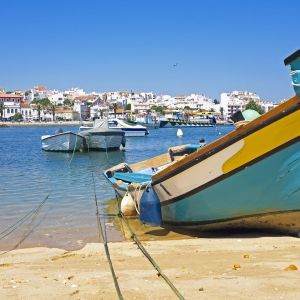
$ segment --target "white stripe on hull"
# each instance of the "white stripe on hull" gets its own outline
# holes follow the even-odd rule
[[[46,151],[78,151],[82,145],[84,138],[80,136],[75,134],[69,133],[62,133],[64,134],[59,134],[51,137],[51,136],[45,139],[42,139],[42,149]]]
[[[125,137],[137,137],[144,136],[146,135],[146,131],[129,131],[123,130],[124,134],[125,132]]]
[[[244,141],[240,140],[232,145],[191,167],[178,174],[175,175],[159,184],[155,185],[154,188],[157,193],[160,200],[162,202],[181,195],[186,193],[222,175],[223,175],[222,167],[225,162],[229,159],[236,153],[244,146]],[[167,193],[168,190],[171,193]]]

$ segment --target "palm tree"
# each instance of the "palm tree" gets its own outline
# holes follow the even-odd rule
[[[39,104],[37,104],[38,120],[40,121],[41,119],[41,105]]]
[[[4,107],[4,103],[2,102],[0,102],[0,109],[1,121],[3,119]]]
[[[222,118],[224,115],[224,108],[222,107],[220,107],[220,111]]]
[[[55,120],[55,111],[56,107],[54,103],[53,105],[52,103],[51,108],[53,120],[54,122]]]
[[[116,115],[117,107],[118,109],[117,103],[115,103],[112,105],[113,110],[114,110],[115,117],[116,119]]]

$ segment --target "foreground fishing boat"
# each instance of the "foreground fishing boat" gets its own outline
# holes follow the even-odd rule
[[[299,234],[300,230],[300,113],[300,50],[285,60],[285,64],[291,64],[293,84],[297,95],[265,114],[246,124],[239,126],[234,131],[189,155],[168,165],[154,173],[146,183],[131,183],[136,186],[135,191],[142,184],[146,186],[136,204],[143,222],[159,226],[172,226],[206,230],[213,230],[230,228],[247,228],[265,230],[274,230],[290,234]]]
[[[84,141],[84,137],[78,134],[69,131],[65,132],[61,130],[56,133],[57,134],[51,135],[45,135],[41,137],[42,145],[42,149],[46,151],[54,151],[67,152],[78,151],[83,145]]]

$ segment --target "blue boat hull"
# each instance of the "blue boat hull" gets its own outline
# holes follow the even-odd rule
[[[249,227],[266,229],[270,228],[295,233],[300,232],[300,143],[296,142],[288,147],[271,155],[264,159],[192,195],[171,203],[162,204],[161,208],[162,214],[162,218],[164,225],[183,226],[207,230],[229,227]],[[289,220],[284,222],[285,218]]]

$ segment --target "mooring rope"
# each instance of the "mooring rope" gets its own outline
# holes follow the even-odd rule
[[[50,194],[50,192],[41,203],[35,208],[30,211],[21,218],[18,221],[11,225],[1,232],[0,233],[0,240],[4,238],[13,232],[19,227],[33,214],[40,210],[40,209],[45,203],[48,199]]]
[[[131,239],[133,240],[144,255],[150,262],[157,271],[158,273],[165,281],[180,300],[184,300],[184,298],[181,294],[169,279],[163,272],[151,256],[147,251],[139,240],[135,233],[133,231],[129,223],[126,218],[121,211],[118,201],[117,197],[116,200],[118,206],[119,212],[118,216],[123,220],[131,235]]]
[[[96,189],[94,175],[92,172],[93,183],[94,193],[94,198],[96,209],[96,214],[98,229],[99,238],[99,242],[103,241],[103,243],[105,251],[109,265],[110,269],[113,279],[116,291],[119,299],[122,300],[124,299],[120,290],[120,288],[118,282],[113,266],[111,259],[107,242],[106,231],[104,235],[102,226],[99,212],[98,203],[96,192]]]
[[[46,197],[37,207],[37,208],[32,211],[28,213],[22,218],[14,224],[8,227],[6,230],[2,231],[2,233],[4,232],[8,232],[3,236],[0,238],[2,239],[14,231],[24,223],[26,219],[30,216],[32,216],[31,221],[27,226],[27,228],[24,232],[21,238],[18,242],[18,243],[14,245],[14,247],[9,250],[0,253],[0,256],[8,253],[18,248],[25,239],[32,233],[33,227],[32,227],[36,218],[49,197],[50,193],[46,196]]]
[[[75,151],[77,143],[78,135],[80,131],[80,130],[79,128],[76,134],[75,142],[72,153],[71,159],[69,160],[69,164],[70,166],[72,162],[75,154]]]

